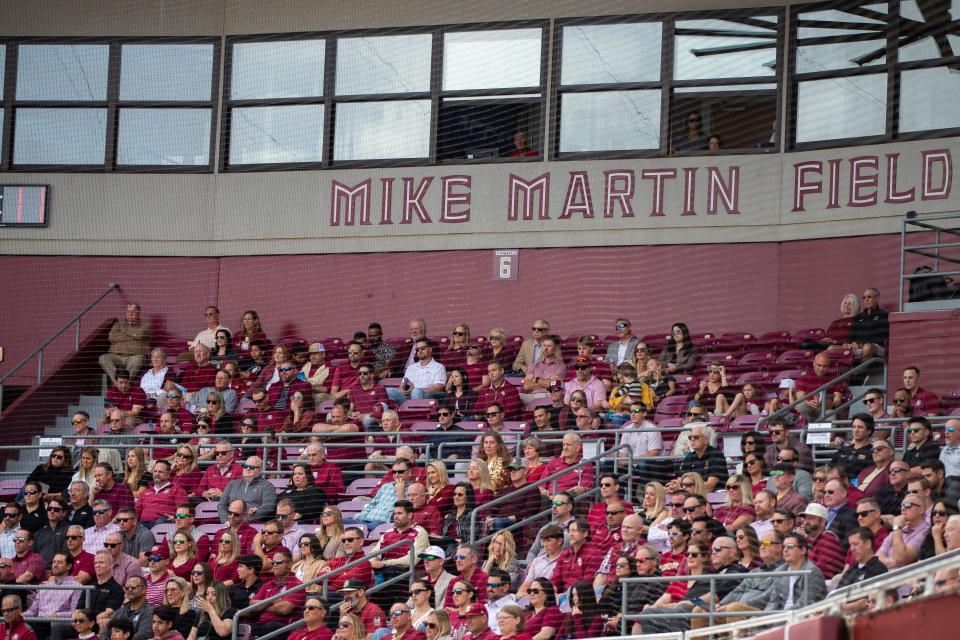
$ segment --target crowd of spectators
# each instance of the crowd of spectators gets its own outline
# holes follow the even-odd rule
[[[229,638],[237,611],[256,638],[302,617],[306,625],[291,635],[294,640],[480,639],[558,640],[620,634],[625,587],[634,633],[680,630],[703,623],[691,615],[715,607],[725,621],[740,612],[795,609],[823,598],[828,592],[960,547],[956,483],[960,481],[960,420],[948,420],[940,432],[928,418],[940,414],[939,397],[919,385],[919,368],[906,368],[889,416],[879,387],[866,392],[865,412],[852,415],[848,438],[838,431],[830,463],[819,467],[800,433],[805,422],[848,398],[843,384],[813,393],[837,376],[837,347],[866,359],[886,353],[885,317],[874,289],[866,290],[862,312],[854,295],[792,385],[765,386],[763,380],[728,380],[728,371],[678,322],[659,346],[634,336],[629,319],[619,318],[606,345],[592,335],[564,341],[542,320],[533,321],[530,337],[509,344],[502,328],[474,340],[467,325],[457,324],[448,340],[431,339],[424,320],[411,320],[409,340],[387,341],[375,322],[328,361],[325,342],[270,345],[254,311],[247,311],[236,334],[222,325],[216,307],[205,309],[206,323],[177,364],[151,342],[134,304],[110,334],[111,349],[100,361],[112,384],[102,416],[72,415],[73,432],[27,479],[17,500],[6,503],[0,527],[0,584],[61,586],[34,592],[3,590],[1,637],[172,639]],[[753,573],[805,570],[803,577],[718,579],[715,589],[694,579],[624,585],[624,578]],[[740,432],[740,450],[732,452],[721,437],[733,419],[748,414],[765,418],[762,428]],[[600,438],[617,436],[632,449],[585,463]],[[433,424],[416,432],[403,414],[408,400],[433,402],[415,421]],[[897,455],[886,417],[904,425],[908,445]],[[661,429],[661,408],[682,399],[673,427]],[[364,497],[348,491],[351,477],[377,479]],[[442,459],[426,458],[423,444],[451,446]],[[270,446],[281,432],[296,454]],[[328,575],[326,599],[319,584],[290,590]],[[61,620],[24,625],[23,616]],[[415,558],[412,589],[404,576]],[[74,586],[93,586],[89,600]],[[850,612],[871,606],[849,603]]]

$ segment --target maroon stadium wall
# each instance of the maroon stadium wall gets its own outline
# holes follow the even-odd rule
[[[900,237],[885,235],[776,243],[650,246],[519,250],[517,280],[495,280],[492,250],[409,253],[315,255],[214,258],[42,257],[0,257],[0,298],[4,303],[0,342],[8,350],[0,374],[36,347],[114,281],[122,288],[99,304],[84,321],[84,336],[106,318],[122,316],[122,302],[139,301],[157,336],[192,337],[202,326],[204,305],[218,304],[227,327],[235,328],[244,309],[258,309],[268,336],[347,337],[373,320],[383,322],[386,336],[407,334],[406,320],[420,316],[428,319],[430,335],[447,335],[455,322],[466,321],[475,334],[500,325],[512,334],[527,334],[533,318],[547,318],[556,332],[565,336],[584,332],[613,333],[613,320],[621,314],[632,318],[636,334],[666,331],[673,321],[685,321],[693,331],[763,331],[827,326],[839,313],[840,298],[847,292],[861,293],[866,285],[881,288],[884,307],[895,308]],[[47,364],[57,363],[74,341],[70,331],[44,354]],[[36,371],[27,366],[25,376]]]

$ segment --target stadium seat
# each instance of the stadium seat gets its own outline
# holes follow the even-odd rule
[[[757,341],[757,337],[753,334],[749,332],[725,332],[718,337],[717,342],[719,349],[741,352],[741,354],[752,348]]]
[[[820,342],[825,337],[826,333],[824,329],[820,328],[808,328],[806,329],[802,329],[793,334],[793,340],[794,344],[801,344],[805,341],[809,341]]]
[[[211,523],[196,525],[198,530],[205,535],[212,536],[225,527],[226,526],[218,522],[214,523]]]
[[[754,370],[768,370],[775,367],[777,358],[776,352],[772,350],[762,351],[750,352],[743,355],[738,362],[738,368],[740,372]]]
[[[0,499],[6,502],[14,500],[18,494],[26,479],[5,479],[0,481]]]
[[[806,372],[802,369],[784,369],[776,374],[772,381],[778,385],[784,379],[791,379],[796,380]]]
[[[379,482],[379,478],[368,478],[358,478],[354,480],[347,486],[343,495],[346,496],[368,496],[370,492]]]
[[[290,486],[288,479],[284,478],[269,478],[268,480],[276,489],[278,494]]]
[[[151,530],[158,544],[164,541],[167,535],[176,529],[175,525],[171,523],[162,523],[154,526]]]
[[[801,366],[806,367],[810,367],[814,356],[814,352],[810,350],[801,350],[794,349],[783,352],[776,360],[776,365],[783,368]]]
[[[197,525],[213,523],[219,523],[220,521],[218,509],[218,502],[212,501],[207,501],[197,505],[195,509],[195,522]]]
[[[657,405],[654,420],[658,425],[663,419],[681,417],[685,414],[689,400],[688,395],[674,395],[663,398]]]
[[[366,506],[367,502],[359,500],[349,500],[341,502],[337,505],[343,514],[349,513],[359,513]]]
[[[548,395],[535,398],[529,402],[525,405],[524,409],[528,411],[532,411],[541,406],[548,406],[552,403],[550,397]]]
[[[694,345],[699,349],[701,353],[713,351],[717,347],[718,340],[715,334],[711,332],[699,332],[697,333],[691,333],[690,338]]]
[[[384,523],[376,527],[371,531],[366,534],[365,539],[370,542],[374,542],[379,541],[382,535],[393,528],[393,523]]]
[[[759,421],[763,419],[763,416],[749,414],[737,417],[730,424],[728,430],[735,430],[744,431],[757,430]]]
[[[645,335],[642,339],[643,342],[647,343],[651,350],[651,355],[655,352],[662,350],[666,345],[671,336],[663,333],[657,333],[655,334],[651,334]]]
[[[752,347],[759,350],[772,349],[776,351],[783,351],[792,347],[793,341],[790,332],[781,330],[762,333]]]
[[[405,401],[398,407],[397,412],[401,420],[406,423],[427,420],[434,416],[440,401],[433,399],[411,399]]]

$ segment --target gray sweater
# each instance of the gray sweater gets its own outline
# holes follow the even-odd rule
[[[261,476],[248,483],[242,478],[230,481],[224,490],[218,505],[218,511],[221,523],[227,523],[227,513],[230,503],[237,500],[242,500],[246,503],[248,508],[257,507],[256,516],[246,518],[251,521],[260,521],[268,519],[273,516],[277,502],[276,487]]]

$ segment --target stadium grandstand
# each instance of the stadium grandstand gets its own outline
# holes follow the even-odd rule
[[[952,636],[960,600],[960,206],[956,152],[960,150],[960,0],[787,2],[578,0],[507,2],[101,1],[43,0],[0,4],[0,639],[207,640],[573,640],[606,637],[876,640]]]

